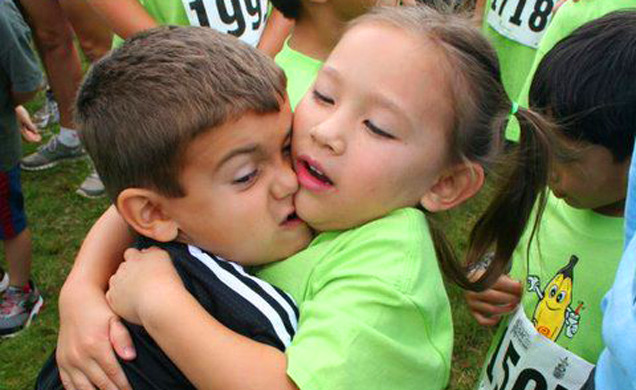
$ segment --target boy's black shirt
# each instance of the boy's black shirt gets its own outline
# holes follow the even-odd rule
[[[298,311],[293,301],[287,294],[263,281],[248,275],[240,265],[222,259],[210,253],[205,252],[196,247],[176,242],[162,243],[140,236],[134,245],[138,250],[155,246],[167,251],[185,287],[212,316],[228,328],[240,334],[283,351],[288,344],[295,331],[298,315]],[[119,360],[133,389],[196,389],[193,385],[159,347],[143,327],[123,321],[130,333],[138,356],[132,361]],[[36,389],[41,390],[63,389],[53,354],[46,363],[37,380]],[[181,321],[176,316],[173,321]]]

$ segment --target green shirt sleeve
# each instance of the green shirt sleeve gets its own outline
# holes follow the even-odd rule
[[[326,259],[322,259],[310,288],[310,298],[302,302],[299,331],[288,350],[288,374],[302,390],[377,389],[443,389],[448,382],[452,344],[452,325],[449,305],[425,223],[411,218],[412,224],[397,228],[389,221],[386,225],[382,222],[358,231],[342,243],[340,250]]]

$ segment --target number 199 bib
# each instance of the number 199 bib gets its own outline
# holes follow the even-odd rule
[[[594,366],[541,335],[535,329],[532,323],[526,317],[523,309],[519,308],[513,316],[489,362],[478,390],[579,390],[586,381]]]
[[[210,27],[218,31],[234,35],[243,41],[253,46],[257,45],[261,36],[263,31],[268,10],[268,0],[182,0],[185,11],[189,21],[190,25]]]
[[[487,21],[490,26],[499,33],[504,36],[523,45],[536,49],[545,30],[550,20],[554,4],[554,0],[492,0],[491,5],[488,11]]]

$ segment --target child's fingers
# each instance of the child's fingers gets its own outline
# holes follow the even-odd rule
[[[470,310],[475,311],[487,316],[499,316],[510,313],[512,311],[513,311],[516,305],[514,304],[493,304],[486,302],[478,300],[467,300],[467,303]]]
[[[496,290],[507,293],[513,295],[517,297],[521,297],[523,289],[522,285],[518,280],[513,279],[506,275],[501,275],[495,283],[491,288],[491,290]]]
[[[478,312],[472,311],[471,312],[471,313],[477,322],[479,324],[483,326],[494,326],[498,324],[501,318],[502,317],[492,317],[486,316]]]
[[[520,300],[520,298],[514,294],[498,290],[493,289],[489,289],[482,292],[477,293],[473,292],[467,292],[466,297],[467,301],[478,301],[486,303],[493,305],[500,305],[498,306],[509,305],[516,306]]]
[[[136,357],[136,353],[133,342],[127,329],[117,318],[113,317],[110,321],[109,328],[109,335],[110,341],[116,353],[124,360],[131,360]],[[127,383],[124,374],[123,376],[114,382],[118,383]]]

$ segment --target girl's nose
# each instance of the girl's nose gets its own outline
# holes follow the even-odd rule
[[[345,141],[336,126],[330,126],[326,123],[322,123],[313,127],[310,131],[310,135],[313,141],[321,147],[328,149],[331,153],[339,155],[345,152]]]

